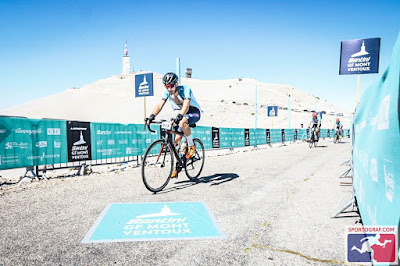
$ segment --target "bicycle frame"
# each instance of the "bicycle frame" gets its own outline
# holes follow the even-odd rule
[[[184,167],[184,163],[180,158],[178,153],[174,147],[175,147],[172,139],[172,134],[184,136],[185,135],[181,133],[176,131],[170,130],[166,130],[166,135],[159,138],[165,142],[165,145],[170,144],[170,147],[172,147],[172,150],[175,157],[179,166],[183,168]],[[156,124],[160,124],[166,121],[153,121],[152,123]],[[155,131],[150,128],[150,125],[147,125],[149,131],[154,133]],[[161,151],[160,152],[161,154]]]

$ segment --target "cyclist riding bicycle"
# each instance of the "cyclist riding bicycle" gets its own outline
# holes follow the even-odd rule
[[[312,115],[311,121],[310,122],[308,128],[312,128],[312,134],[315,129],[317,133],[317,142],[319,139],[320,134],[321,120],[319,116],[318,116],[316,112],[315,111]]]
[[[193,142],[193,139],[189,125],[196,123],[200,120],[202,110],[201,110],[200,106],[196,100],[190,87],[184,85],[179,87],[178,81],[178,77],[175,73],[169,72],[163,76],[163,83],[166,89],[160,102],[155,107],[152,113],[146,120],[147,125],[151,123],[163,108],[168,99],[173,110],[180,111],[173,121],[175,126],[175,130],[184,134],[188,143],[186,158],[187,159],[191,158],[195,152],[195,146]],[[176,166],[170,178],[175,178],[182,169],[180,167]],[[176,135],[174,145],[179,147],[182,137],[181,135]]]
[[[342,137],[343,137],[342,132],[343,127],[342,123],[341,123],[339,118],[337,118],[336,121],[335,125],[333,129],[334,129],[336,128],[339,132],[339,136]]]

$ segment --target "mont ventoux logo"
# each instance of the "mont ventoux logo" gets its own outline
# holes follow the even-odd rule
[[[160,212],[156,213],[146,214],[137,216],[126,223],[124,227],[123,233],[127,236],[155,235],[172,235],[191,234],[191,230],[187,221],[187,217],[178,217],[183,215],[181,214],[172,212],[170,208],[166,205],[164,205]]]
[[[371,56],[365,56],[370,54],[366,51],[366,47],[364,41],[363,41],[359,52],[352,54],[348,61],[348,71],[370,71],[371,64],[370,59],[371,61]]]

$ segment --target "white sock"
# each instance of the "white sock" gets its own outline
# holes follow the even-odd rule
[[[193,146],[194,145],[193,140],[193,139],[192,135],[188,135],[190,136],[186,136],[187,142],[188,140],[188,145],[191,146]]]

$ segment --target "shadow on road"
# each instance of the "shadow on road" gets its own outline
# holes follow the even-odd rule
[[[205,183],[210,183],[210,186],[214,186],[223,184],[223,183],[231,181],[239,177],[240,176],[234,173],[219,173],[209,176],[204,176],[195,181],[189,180],[181,181],[177,181],[173,187],[165,189],[162,191],[157,193],[157,194],[161,194],[187,188],[198,184]]]
[[[314,148],[327,148],[329,146],[324,146],[320,145],[322,146],[318,145]]]

